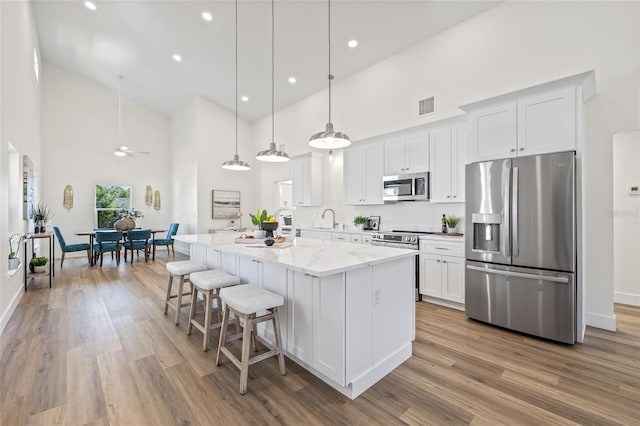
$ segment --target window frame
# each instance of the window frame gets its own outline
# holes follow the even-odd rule
[[[107,229],[103,226],[102,228],[100,225],[100,212],[109,211],[116,213],[116,220],[118,220],[117,215],[117,211],[123,209],[132,210],[132,189],[131,185],[104,184],[95,184],[94,197],[95,223],[97,229]],[[97,207],[98,201],[98,187],[111,187],[125,189],[128,193],[128,201],[126,206],[110,207]],[[111,226],[107,228],[111,228]]]

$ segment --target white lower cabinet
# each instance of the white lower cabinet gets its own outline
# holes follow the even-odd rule
[[[346,385],[345,378],[345,273],[322,277],[312,277],[313,289],[313,367],[320,372],[342,386]]]
[[[464,304],[464,271],[465,259],[457,257],[420,253],[420,293],[424,295],[442,299],[453,302]]]
[[[288,317],[288,337],[286,346],[288,352],[308,365],[312,365],[313,359],[312,345],[313,319],[312,311],[313,307],[313,288],[312,277],[296,271],[288,271],[287,303]]]

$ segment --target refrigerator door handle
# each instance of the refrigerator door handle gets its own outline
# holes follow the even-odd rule
[[[519,198],[519,167],[512,167],[512,184],[513,186],[512,191],[513,195],[512,206],[512,255],[515,257],[519,255],[519,234],[518,230],[519,224],[518,216],[519,212],[518,210]]]
[[[564,283],[568,283],[569,279],[566,277],[557,277],[541,275],[516,272],[510,271],[506,271],[490,268],[484,268],[471,265],[467,265],[467,269],[481,272],[486,273],[490,273],[498,275],[508,276],[540,280],[552,282]]]
[[[509,232],[510,232],[511,216],[511,207],[509,203],[510,195],[510,187],[509,183],[511,179],[512,168],[508,166],[503,173],[503,181],[508,183],[504,187],[504,204],[505,208],[504,215],[504,229],[501,230],[506,232],[501,232],[501,243],[504,248],[503,254],[507,257],[511,257],[511,240]],[[511,263],[511,259],[510,259],[508,263]]]

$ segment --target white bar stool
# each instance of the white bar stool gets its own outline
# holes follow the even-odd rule
[[[219,294],[221,288],[240,284],[239,277],[231,275],[219,270],[206,270],[208,271],[195,272],[190,275],[190,281],[193,285],[192,290],[192,295],[187,334],[191,335],[193,326],[194,326],[203,333],[203,352],[208,350],[210,330],[221,327],[222,323],[221,313],[222,309]],[[205,312],[204,323],[200,324],[195,319],[195,314],[198,291],[204,293]],[[218,320],[216,324],[211,324],[212,305],[214,300],[217,302],[217,312]]]
[[[170,299],[176,298],[175,309],[175,325],[179,324],[181,309],[184,305],[182,303],[182,298],[183,296],[192,294],[192,290],[184,294],[184,282],[189,280],[189,274],[196,272],[203,271],[207,269],[206,265],[190,261],[179,261],[175,262],[170,262],[166,264],[166,268],[170,275],[169,278],[164,310],[164,314],[167,315]],[[171,294],[173,281],[174,277],[180,279],[177,294],[173,295]]]
[[[216,359],[216,365],[220,365],[220,353],[225,354],[240,371],[240,394],[245,394],[247,390],[248,372],[248,366],[273,356],[278,357],[280,371],[281,375],[286,375],[285,361],[283,356],[277,308],[285,303],[283,297],[253,285],[240,285],[232,287],[221,288],[219,295],[226,306],[224,312],[220,335],[220,339]],[[238,336],[231,336],[227,339],[226,332],[228,326],[230,311],[244,320],[242,339],[242,351],[241,360],[237,359],[226,346],[227,341],[235,340]],[[275,346],[258,336],[256,332],[258,323],[264,322],[272,319],[276,342]],[[252,332],[254,338],[268,348],[269,351],[250,358],[249,356],[252,339]],[[265,315],[257,317],[256,314],[262,311],[268,311]]]

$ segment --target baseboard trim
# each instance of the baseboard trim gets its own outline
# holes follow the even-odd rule
[[[0,319],[0,334],[1,336],[8,322],[15,310],[21,298],[24,293],[24,289],[21,285],[18,290],[14,296],[10,304]]]
[[[615,314],[611,315],[605,315],[594,313],[589,313],[589,311],[586,315],[586,325],[589,326],[615,332],[616,330],[616,318]]]
[[[640,306],[640,294],[635,294],[615,291],[614,294],[614,302],[617,303],[635,306]]]

